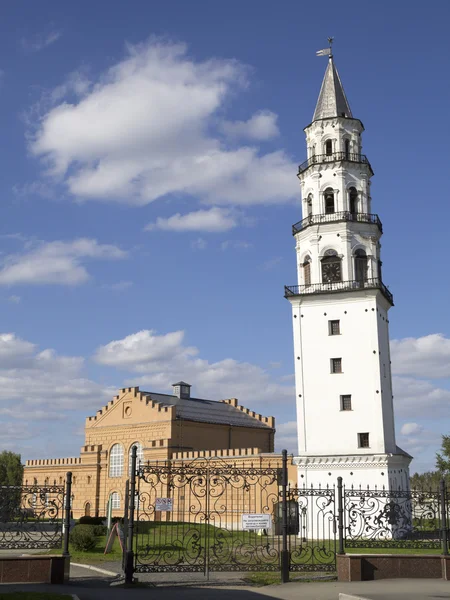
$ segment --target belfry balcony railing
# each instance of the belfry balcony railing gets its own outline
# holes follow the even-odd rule
[[[383,294],[388,301],[392,306],[394,303],[392,294],[379,278],[370,278],[364,281],[359,281],[355,280],[312,284],[307,285],[285,286],[285,298],[313,294],[334,293],[360,290],[367,289],[380,289]]]
[[[313,155],[299,166],[298,174],[301,174],[314,164],[321,164],[339,161],[344,161],[363,164],[367,164],[373,176],[373,170],[368,159],[365,155],[357,153],[350,153],[345,151],[343,152],[336,152],[329,154]]]
[[[351,222],[376,224],[381,234],[383,232],[382,228],[382,224],[377,214],[361,213],[353,213],[349,211],[341,211],[335,213],[310,215],[307,217],[296,223],[292,227],[292,233],[295,235],[309,226],[314,225],[344,221],[345,222]]]

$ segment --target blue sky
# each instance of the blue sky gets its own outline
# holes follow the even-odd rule
[[[374,167],[373,208],[383,220],[383,275],[396,300],[390,318],[398,443],[416,456],[412,471],[432,468],[441,433],[448,433],[450,398],[449,282],[442,256],[446,251],[450,213],[447,188],[449,123],[445,112],[450,103],[448,22],[450,14],[448,2],[412,3],[399,3],[321,2],[319,11],[313,3],[170,1],[162,3],[109,1],[76,3],[16,1],[2,5],[0,23],[0,117],[2,176],[0,295],[3,334],[0,340],[0,446],[22,452],[23,458],[78,455],[84,420],[124,385],[141,385],[142,389],[164,392],[180,377],[192,383],[194,395],[215,398],[237,396],[242,404],[278,418],[278,447],[295,448],[292,336],[290,306],[283,298],[283,285],[297,283],[291,225],[301,218],[296,166],[305,159],[304,127],[310,122],[327,61],[314,55],[330,35],[335,35],[335,58],[353,113],[365,123],[364,150]]]

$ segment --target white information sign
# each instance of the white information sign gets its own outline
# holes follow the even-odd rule
[[[272,526],[271,514],[242,514],[242,529],[247,530],[251,530],[268,529]]]
[[[173,509],[173,499],[171,498],[156,498],[155,501],[155,510],[158,511],[167,511],[171,512]]]

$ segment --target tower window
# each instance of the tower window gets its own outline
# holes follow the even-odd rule
[[[351,397],[351,395],[342,395],[340,396],[341,406],[341,410],[344,411],[348,411],[352,410]]]
[[[335,211],[334,192],[331,188],[327,188],[324,193],[325,209],[325,213],[328,214],[333,214]]]
[[[338,320],[330,320],[328,321],[329,329],[329,335],[340,335],[340,321]]]
[[[328,156],[332,155],[333,151],[333,147],[332,140],[327,140],[325,144],[325,152],[327,156]]]
[[[369,446],[369,433],[358,433],[358,446],[361,448],[368,448]]]
[[[339,373],[342,373],[342,359],[340,358],[332,358],[330,362],[331,362],[331,373],[335,374]]]
[[[358,210],[358,194],[356,188],[352,187],[349,190],[349,205],[350,211],[352,215],[357,214]]]
[[[309,256],[307,256],[304,261],[303,266],[304,284],[308,286],[311,285],[311,260]]]

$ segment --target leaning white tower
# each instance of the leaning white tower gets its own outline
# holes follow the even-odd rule
[[[382,226],[379,216],[373,213],[370,183],[373,171],[369,161],[362,151],[363,122],[353,116],[330,50],[329,60],[311,125],[306,126],[307,159],[299,168],[298,176],[301,183],[303,219],[293,226],[297,260],[298,285],[285,288],[285,294],[292,305],[298,430],[298,456],[299,484],[316,487],[334,484],[339,475],[347,486],[394,489],[408,489],[410,456],[396,446],[390,357],[388,312],[393,304],[393,296],[382,280],[380,249]]]

